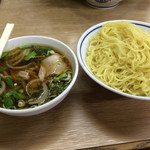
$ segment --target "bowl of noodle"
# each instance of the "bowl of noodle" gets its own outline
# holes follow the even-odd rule
[[[103,87],[111,91],[124,96],[131,98],[145,100],[150,100],[150,24],[145,22],[130,20],[112,20],[97,24],[93,26],[84,32],[80,38],[77,45],[77,54],[79,62],[83,69],[87,74],[90,78]]]

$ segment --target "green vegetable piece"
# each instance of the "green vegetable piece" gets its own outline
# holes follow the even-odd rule
[[[27,45],[19,46],[20,49],[23,49],[32,48],[33,46],[34,45],[31,44]]]
[[[19,93],[23,93],[24,91],[24,89],[19,89],[18,91]]]
[[[8,67],[4,67],[0,69],[0,72],[2,72],[8,69]]]
[[[12,96],[13,94],[14,98],[20,100],[21,99],[25,99],[25,97],[23,93],[19,93],[19,91],[13,91]]]
[[[1,56],[1,59],[5,57],[8,53],[9,52],[3,52]]]
[[[13,100],[12,101],[11,97],[4,97],[3,102],[5,107],[7,108],[14,105]]]
[[[38,50],[51,50],[51,48],[49,47],[35,46],[35,49]]]
[[[12,80],[8,75],[5,79],[6,82],[9,87],[12,88],[14,87],[14,84]]]
[[[28,61],[29,60],[38,54],[34,51],[33,51],[27,55],[24,59],[24,60]]]
[[[46,56],[49,56],[51,54],[51,50],[47,50]]]
[[[68,82],[66,83],[61,87],[62,91],[63,91],[68,87],[69,83]]]
[[[63,73],[54,79],[55,82],[62,79],[63,78],[67,77],[67,74],[65,72]]]
[[[68,74],[72,74],[72,71],[70,70],[67,71]]]
[[[24,99],[26,98],[23,92],[25,91],[21,91],[24,89],[20,89],[18,90],[14,90],[7,93],[6,93],[4,97],[11,97],[17,99],[17,100]]]
[[[7,92],[4,97],[10,97],[11,96],[13,91],[9,91],[11,92]]]

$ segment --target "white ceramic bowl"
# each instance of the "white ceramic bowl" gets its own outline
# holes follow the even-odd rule
[[[73,77],[71,82],[67,88],[58,96],[54,99],[40,106],[33,108],[26,109],[22,110],[13,110],[2,108],[0,108],[0,112],[4,113],[5,114],[16,116],[29,116],[39,114],[48,110],[52,108],[61,102],[67,95],[73,86],[76,80],[78,73],[78,62],[76,57],[72,49],[70,48],[65,44],[60,41],[57,40],[49,37],[37,36],[24,36],[15,38],[9,40],[7,45],[6,46],[5,50],[7,51],[22,45],[31,44],[45,45],[53,47],[57,49],[65,55],[69,60],[72,66],[73,72]]]
[[[83,69],[91,79],[92,79],[97,83],[107,89],[118,94],[128,97],[136,99],[146,100],[150,100],[150,97],[146,96],[137,96],[125,93],[122,92],[112,88],[108,86],[96,78],[91,71],[90,71],[85,62],[85,60],[89,45],[89,38],[99,32],[99,29],[105,24],[109,22],[116,22],[123,21],[127,21],[131,23],[135,24],[140,28],[142,28],[142,30],[147,31],[149,34],[150,32],[150,23],[143,22],[139,21],[129,20],[111,20],[113,21],[108,21],[97,24],[93,26],[84,32],[80,38],[77,45],[77,54],[79,62]]]
[[[107,9],[116,7],[119,3],[120,2],[123,0],[86,0],[88,5],[95,8],[101,8],[99,9],[103,8],[101,9]]]

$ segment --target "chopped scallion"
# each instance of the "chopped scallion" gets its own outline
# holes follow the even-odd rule
[[[5,79],[6,82],[9,87],[12,88],[14,87],[14,84],[12,80],[8,75]]]
[[[3,52],[1,56],[1,59],[5,57],[8,53],[9,52]]]
[[[51,54],[51,50],[47,50],[46,56],[49,56]]]
[[[62,79],[63,78],[67,77],[67,74],[65,72],[63,73],[54,79],[54,81],[57,81]]]
[[[18,91],[19,93],[23,93],[24,91],[24,89],[19,89]]]
[[[25,97],[23,93],[20,93],[16,91],[13,91],[12,96],[13,94],[14,98],[19,99],[17,100],[21,99],[25,99]]]
[[[14,105],[13,100],[12,101],[11,97],[4,97],[3,102],[4,102],[4,106],[7,108]]]
[[[51,48],[49,47],[35,46],[35,49],[38,50],[51,50]]]
[[[8,69],[8,67],[4,67],[0,69],[0,72],[2,72]]]
[[[29,60],[38,54],[34,51],[33,51],[27,55],[24,59],[24,60],[28,61]]]
[[[13,90],[9,92],[8,92],[3,96],[6,97],[10,97],[14,98],[18,100],[21,99],[25,99],[26,98],[24,94],[25,93],[21,93],[24,91],[19,91],[23,89],[21,89],[17,90]]]
[[[34,45],[31,44],[27,45],[19,46],[20,49],[23,49],[32,48],[33,46]]]

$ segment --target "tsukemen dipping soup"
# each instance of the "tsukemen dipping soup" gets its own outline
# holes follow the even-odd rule
[[[70,83],[72,79],[72,69],[70,64],[67,58],[57,50],[50,48],[52,47],[37,45],[23,45],[25,46],[20,46],[12,50],[4,52],[3,53],[0,59],[0,107],[10,109],[21,109],[32,108],[43,104],[53,99],[63,92],[67,87]]]

